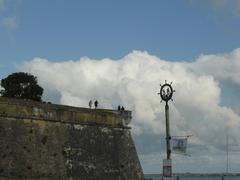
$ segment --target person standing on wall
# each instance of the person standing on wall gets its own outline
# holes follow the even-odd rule
[[[92,106],[92,100],[90,100],[89,103],[89,107],[91,110]]]
[[[98,102],[97,99],[94,103],[95,107],[95,110],[98,106]]]

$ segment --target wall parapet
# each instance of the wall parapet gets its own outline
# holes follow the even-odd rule
[[[39,102],[9,98],[0,97],[0,117],[10,117],[21,119],[41,120],[58,122],[76,124],[83,124],[96,125],[94,124],[102,125],[106,125],[116,127],[123,127],[128,128],[128,124],[130,123],[131,119],[131,111],[121,111],[105,109],[94,109],[75,107],[63,105],[59,105]]]

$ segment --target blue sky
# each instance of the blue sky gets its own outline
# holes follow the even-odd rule
[[[107,0],[50,0],[33,1],[27,0],[0,0],[0,79],[11,73],[19,70],[29,72],[37,76],[40,84],[45,88],[45,100],[68,105],[85,106],[90,98],[99,98],[101,108],[114,108],[119,104],[123,104],[133,111],[133,134],[145,173],[158,173],[163,153],[164,143],[159,141],[159,137],[164,138],[163,120],[164,115],[156,95],[160,84],[166,79],[174,81],[176,92],[175,101],[172,106],[173,133],[180,135],[188,133],[194,134],[190,151],[195,158],[177,157],[174,163],[177,172],[225,172],[224,159],[217,156],[224,154],[224,137],[226,128],[233,128],[230,138],[233,142],[237,143],[240,120],[239,82],[240,54],[240,5],[239,0],[211,0],[207,1],[187,0],[123,0],[119,1]],[[240,166],[240,160],[231,162],[236,165],[232,170],[236,172]],[[192,102],[189,101],[189,94],[193,94]],[[178,164],[184,160],[184,167]],[[233,155],[231,159],[237,159],[237,155]],[[201,164],[209,164],[203,168]],[[204,127],[199,129],[197,125]],[[181,89],[186,88],[186,92]]]
[[[228,52],[239,47],[240,38],[239,27],[240,27],[239,18],[233,16],[229,9],[220,7],[213,3],[207,2],[203,3],[195,1],[182,0],[180,1],[143,1],[145,0],[117,1],[106,0],[100,1],[89,0],[83,1],[73,0],[69,1],[59,0],[55,0],[49,1],[45,0],[39,1],[17,0],[2,0],[5,5],[5,9],[1,10],[0,19],[7,17],[14,17],[16,24],[14,28],[1,26],[0,31],[0,56],[1,62],[8,69],[12,69],[13,63],[17,63],[37,57],[43,57],[55,61],[70,59],[74,60],[85,55],[94,58],[100,58],[109,57],[114,59],[119,58],[134,50],[145,50],[164,59],[177,61],[182,60],[192,60],[201,54],[218,53]]]

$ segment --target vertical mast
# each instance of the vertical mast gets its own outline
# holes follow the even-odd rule
[[[226,136],[226,173],[228,173],[229,165],[229,148],[228,137],[228,133]]]

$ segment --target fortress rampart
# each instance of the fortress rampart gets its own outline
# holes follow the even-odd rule
[[[101,109],[94,109],[74,107],[69,106],[49,104],[36,102],[32,101],[26,101],[14,99],[0,97],[0,117],[9,117],[21,119],[43,120],[48,121],[52,121],[66,123],[96,125],[105,125],[115,127],[120,127],[124,128],[130,123],[131,117],[131,111],[120,111]]]
[[[131,111],[120,111],[97,109],[80,108],[68,106],[50,104],[12,99],[0,97],[0,179],[83,179],[99,180],[124,179],[143,179],[143,174],[130,132],[129,123],[131,119]]]

